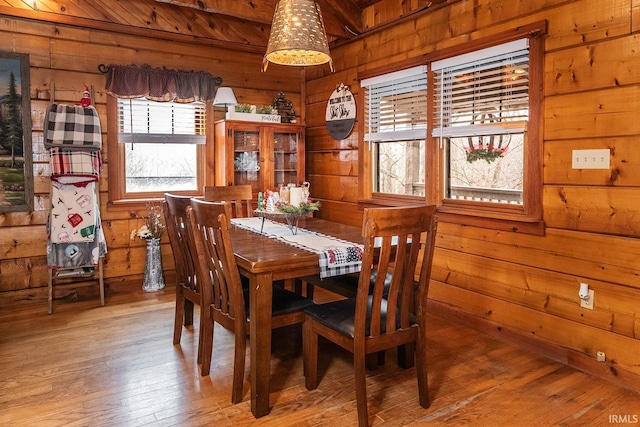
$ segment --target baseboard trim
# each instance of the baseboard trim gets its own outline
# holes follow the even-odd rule
[[[76,300],[80,299],[82,300],[95,298],[99,296],[99,288],[97,278],[81,278],[80,280],[71,278],[66,282],[60,283],[55,286],[55,291],[54,300],[60,300],[67,299]],[[17,305],[42,304],[46,307],[48,299],[48,286],[46,282],[42,286],[12,291],[0,292],[0,308],[12,307]],[[142,274],[123,276],[104,279],[105,293],[108,300],[109,293],[120,292],[132,292],[141,289],[144,275]],[[167,287],[175,287],[175,270],[171,270],[164,272],[164,277]]]
[[[490,336],[513,344],[531,352],[566,365],[599,378],[606,380],[624,388],[640,393],[640,376],[617,365],[614,361],[598,362],[595,358],[579,352],[553,344],[519,330],[511,329],[495,322],[461,311],[450,305],[439,301],[428,300],[428,312],[432,314],[477,330]]]

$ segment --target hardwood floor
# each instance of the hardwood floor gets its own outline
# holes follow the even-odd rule
[[[183,332],[181,346],[172,346],[174,289],[170,287],[157,293],[108,292],[106,307],[100,307],[98,299],[74,302],[54,301],[54,315],[47,315],[46,302],[0,310],[0,426],[196,426],[205,425],[228,426],[352,426],[357,422],[351,355],[325,342],[321,344],[320,367],[320,384],[317,390],[307,391],[304,386],[299,332],[294,329],[278,331],[274,337],[270,402],[272,409],[268,416],[255,420],[250,411],[248,373],[245,377],[244,401],[231,406],[232,339],[228,332],[216,325],[211,376],[200,377],[196,363],[197,335],[191,327]],[[367,376],[371,426],[435,425],[514,426],[601,426],[625,420],[640,424],[640,395],[459,325],[431,315],[429,326],[429,385],[432,406],[425,410],[417,404],[417,387],[413,369],[403,370],[396,365],[394,352],[388,352],[385,365]]]

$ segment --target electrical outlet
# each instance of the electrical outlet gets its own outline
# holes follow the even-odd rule
[[[587,309],[592,310],[594,309],[594,290],[590,288],[588,292],[589,298],[585,300],[585,299],[580,298],[580,306]]]
[[[599,351],[597,353],[597,361],[600,362],[604,362],[606,361],[606,357],[605,352]]]
[[[587,149],[585,150],[572,150],[572,169],[610,169],[610,149]]]

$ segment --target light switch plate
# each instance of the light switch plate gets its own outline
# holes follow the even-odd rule
[[[584,150],[572,150],[572,169],[610,169],[610,149],[586,149]]]

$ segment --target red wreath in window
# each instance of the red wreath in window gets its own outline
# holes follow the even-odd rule
[[[480,159],[484,160],[488,163],[491,163],[497,159],[504,156],[507,152],[511,139],[510,135],[489,135],[487,136],[481,136],[467,137],[467,143],[463,145],[466,155],[467,162],[472,163]],[[482,113],[484,114],[474,115],[470,125],[476,124],[499,123],[500,119],[491,113]]]

